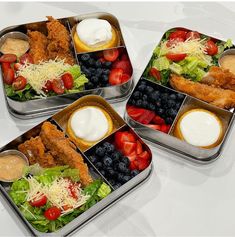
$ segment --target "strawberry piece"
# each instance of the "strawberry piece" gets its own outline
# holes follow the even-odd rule
[[[161,125],[151,124],[150,124],[146,125],[146,126],[155,130],[157,130],[161,131]]]
[[[123,70],[120,68],[114,68],[116,69],[112,69],[110,72],[109,77],[109,83],[112,85],[117,85],[122,83]]]
[[[165,133],[168,133],[170,129],[170,125],[166,125],[164,124],[162,125],[160,130]]]
[[[137,156],[137,155],[136,151],[134,151],[128,155],[127,156],[130,161],[131,162],[135,160]]]
[[[128,106],[127,108],[127,112],[130,117],[135,120],[139,120],[138,119],[142,114],[144,114],[145,110],[145,109],[140,108],[133,106]]]
[[[149,160],[145,159],[141,159],[137,158],[134,162],[133,160],[134,164],[133,167],[135,165],[138,169],[139,170],[143,170],[149,166],[150,162]]]
[[[142,153],[143,152],[143,148],[141,142],[137,140],[136,145],[136,152],[138,155]]]
[[[121,61],[129,61],[129,57],[125,52],[121,57]]]
[[[123,71],[123,73],[130,75],[132,75],[132,67],[130,63],[130,61],[117,61],[113,63],[112,66],[113,69],[122,69]]]
[[[158,125],[160,125],[165,124],[165,123],[164,119],[157,115],[156,115],[152,121],[153,122]]]
[[[125,82],[129,81],[130,77],[129,75],[124,73],[121,78],[121,83],[125,83]]]
[[[138,169],[137,162],[134,160],[130,162],[129,169],[132,170]]]
[[[145,110],[145,113],[140,116],[140,119],[139,117],[138,122],[142,123],[143,124],[149,124],[155,116],[155,112],[149,110]]]
[[[117,146],[117,148],[122,149],[124,141],[125,142],[131,142],[135,143],[136,142],[136,138],[135,137],[132,133],[126,131],[124,132],[116,132],[115,135],[115,142]]]
[[[150,156],[148,152],[146,151],[142,152],[142,153],[138,155],[138,158],[142,159],[149,160]]]
[[[124,142],[122,146],[122,150],[125,156],[129,155],[130,154],[134,151],[135,151],[136,147],[136,143],[132,142]]]

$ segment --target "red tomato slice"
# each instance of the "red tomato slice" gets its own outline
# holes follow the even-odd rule
[[[13,54],[5,54],[1,56],[0,59],[0,63],[12,63],[16,61],[17,60],[17,56]]]
[[[42,90],[47,93],[48,93],[48,92],[53,90],[52,87],[52,83],[49,79],[43,87]]]
[[[200,39],[200,34],[196,31],[191,31],[187,33],[186,38],[187,39],[192,39],[190,40],[195,39]]]
[[[153,68],[155,67],[151,68],[149,72],[150,76],[154,77],[155,79],[160,81],[161,80],[161,76],[159,71],[155,68]]]
[[[62,80],[58,79],[59,80],[54,79],[52,82],[52,90],[57,94],[63,94],[64,92],[64,85]]]
[[[216,44],[211,40],[208,40],[206,43],[206,51],[208,55],[212,56],[218,53],[218,48]]]
[[[184,54],[175,54],[169,53],[167,54],[166,55],[166,56],[169,60],[177,62],[182,60],[188,55]]]
[[[3,75],[3,80],[5,84],[11,85],[13,83],[15,76],[14,70],[11,68],[6,68],[5,70],[4,68]]]
[[[108,49],[110,50],[106,50],[103,52],[104,58],[104,59],[108,61],[113,62],[118,58],[119,54],[119,53],[118,49]]]
[[[168,40],[169,39],[182,38],[184,41],[186,38],[187,31],[181,30],[177,30],[175,31],[170,33]]]
[[[61,214],[61,210],[55,206],[48,208],[44,213],[45,218],[51,221],[55,220],[60,217]]]
[[[26,77],[25,79],[23,76],[19,76],[13,81],[12,86],[14,90],[20,90],[24,89],[27,83]]]
[[[31,55],[27,53],[25,53],[25,54],[21,56],[19,60],[21,64],[29,63],[33,64],[33,59]]]
[[[67,89],[72,89],[74,81],[73,82],[73,78],[71,74],[69,73],[65,73],[61,78],[64,84],[64,87]]]
[[[123,146],[122,150],[125,156],[129,155],[130,154],[134,151],[135,151],[136,147],[136,143],[134,142],[123,142],[122,148]]]
[[[171,39],[167,41],[166,46],[169,47],[176,45],[180,42],[184,42],[185,40],[182,38],[173,38],[175,39]]]
[[[43,195],[37,199],[35,199],[31,201],[30,200],[30,205],[35,207],[39,207],[44,206],[47,202],[47,197],[44,195]]]
[[[117,85],[122,83],[123,70],[122,69],[114,68],[116,69],[112,69],[110,72],[109,77],[109,84],[113,85]]]
[[[17,71],[19,70],[22,65],[21,63],[15,63],[14,66],[14,70]]]
[[[136,145],[137,144],[136,148],[136,152],[138,155],[142,153],[143,152],[143,148],[141,142],[137,140],[137,141]]]

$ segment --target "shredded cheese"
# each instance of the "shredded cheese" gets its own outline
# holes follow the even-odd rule
[[[190,38],[183,42],[178,42],[175,44],[170,45],[172,46],[167,46],[167,41],[163,42],[161,45],[161,51],[169,53],[168,52],[175,54],[186,54],[192,56],[194,56],[200,59],[206,61],[210,66],[211,64],[211,57],[208,57],[207,53],[206,52],[206,47],[205,45],[206,39],[190,39]]]
[[[69,179],[61,178],[56,178],[50,185],[44,186],[38,182],[35,178],[31,177],[27,179],[29,183],[29,190],[27,196],[27,201],[37,200],[38,199],[44,194],[47,198],[52,204],[52,205],[57,207],[61,209],[63,214],[70,212],[84,204],[88,200],[90,196],[83,193],[83,191],[80,187],[80,185],[73,185],[73,195],[72,195],[70,187],[71,187],[71,182]]]
[[[22,76],[26,78],[27,81],[37,93],[43,96],[46,96],[42,89],[48,80],[57,79],[58,79],[63,75],[65,71],[69,69],[70,65],[65,63],[64,60],[63,60],[56,58],[57,59],[46,61],[42,61],[38,64],[35,64],[27,63],[20,67],[18,72],[18,76]]]

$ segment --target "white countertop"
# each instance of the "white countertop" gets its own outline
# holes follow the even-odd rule
[[[152,147],[154,164],[154,171],[149,181],[77,232],[74,236],[235,236],[234,220],[235,208],[235,147],[233,142],[235,138],[234,128],[220,158],[212,164],[205,166],[196,166],[177,157]],[[119,19],[126,43],[134,68],[134,76],[136,82],[146,65],[154,47],[158,42],[162,34],[168,29],[175,26],[184,26],[216,37],[234,39],[235,33],[235,3],[164,3],[81,3],[76,2],[72,3],[52,3],[48,4],[32,3],[0,3],[0,29],[12,25],[44,20],[46,15],[52,15],[57,18],[61,17],[77,15],[84,13],[105,11],[113,14]],[[22,121],[9,115],[5,102],[2,88],[0,88],[0,147],[7,143],[45,118]],[[22,236],[25,235],[0,202],[0,236]],[[123,115],[125,102],[113,105],[118,112]]]

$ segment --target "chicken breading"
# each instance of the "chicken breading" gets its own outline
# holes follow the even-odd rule
[[[228,70],[229,69],[224,69],[220,67],[214,66],[212,66],[209,71],[202,79],[200,82],[209,85],[225,89],[229,89],[235,91],[235,75]]]
[[[198,82],[194,82],[184,78],[184,77],[173,74],[172,73],[170,80],[170,85],[175,89],[184,93],[186,93],[192,96],[207,102],[218,107],[227,109],[235,107],[235,92],[231,90],[227,90],[219,88],[216,88],[208,85],[202,84]]]
[[[92,178],[89,173],[88,167],[87,166],[84,162],[83,157],[72,147],[69,139],[65,137],[64,133],[58,130],[55,125],[54,125],[49,122],[44,122],[41,128],[40,136],[46,148],[50,151],[51,151],[56,161],[65,165],[68,165],[73,168],[77,168],[79,171],[81,181],[84,186],[88,185],[92,182]]]

